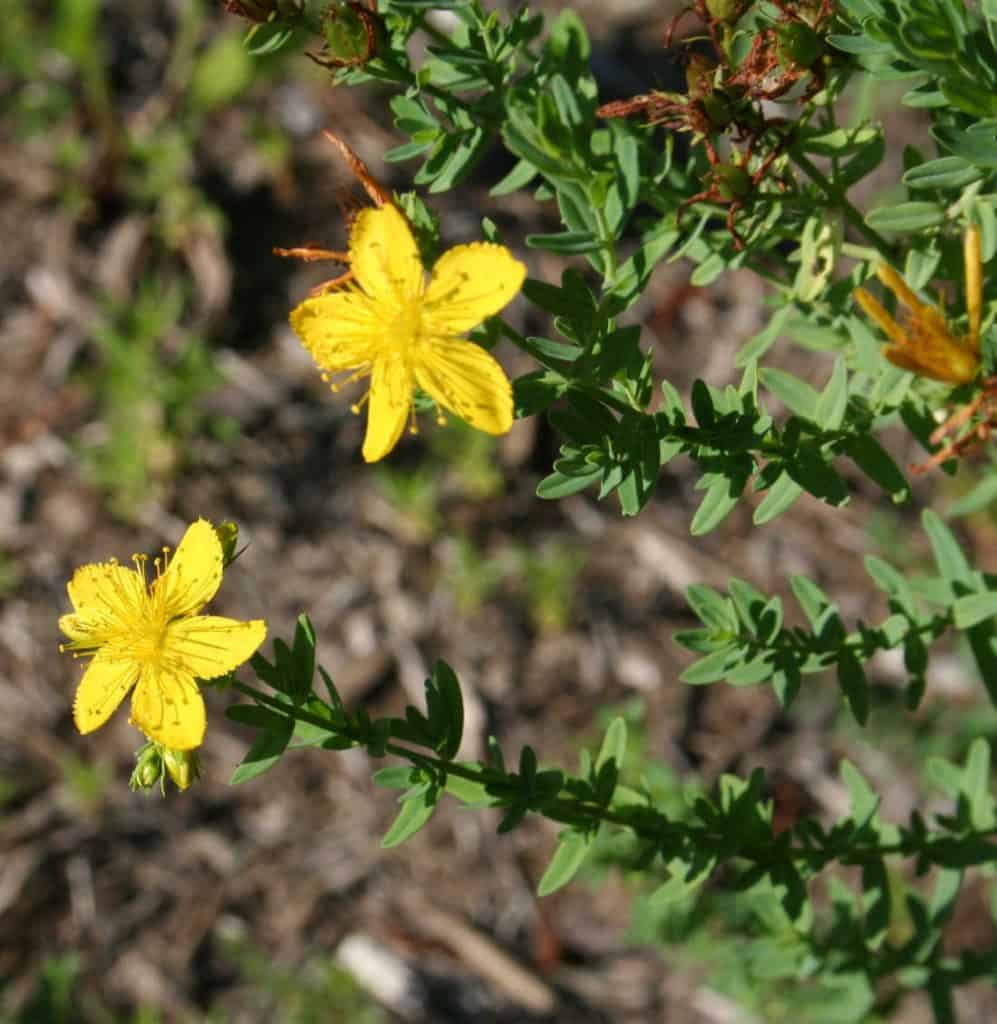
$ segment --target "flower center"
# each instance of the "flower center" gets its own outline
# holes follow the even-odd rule
[[[422,317],[422,304],[421,296],[407,301],[396,311],[391,319],[388,334],[389,343],[405,354],[407,350],[421,340],[423,330]]]

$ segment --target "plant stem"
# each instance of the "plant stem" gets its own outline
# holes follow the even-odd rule
[[[713,844],[722,850],[729,842],[729,837],[713,833],[705,826],[671,820],[651,806],[619,811],[571,793],[566,796],[557,795],[530,809],[554,821],[573,826],[591,827],[603,823],[626,829],[656,845],[671,841],[702,850]],[[930,856],[933,846],[942,849],[957,838],[945,836],[919,844],[904,840],[839,851],[830,847],[770,846],[732,848],[725,855],[728,860],[744,860],[760,865],[771,864],[775,858],[799,861],[820,867],[833,860],[856,864],[889,856]],[[453,775],[484,786],[508,786],[511,775],[481,765],[460,763],[389,741],[384,746],[385,752],[439,772],[441,776]],[[335,734],[335,725],[326,719],[272,697],[235,679],[231,687],[260,704],[301,722],[311,724]],[[975,840],[987,840],[997,836],[997,827],[972,833]],[[360,746],[365,742],[344,729],[339,732]],[[637,820],[634,812],[644,812],[644,820]]]
[[[892,246],[877,232],[868,226],[859,210],[848,199],[844,190],[825,175],[795,145],[788,148],[789,155],[799,168],[807,174],[810,179],[822,189],[835,207],[840,208],[846,220],[858,231],[873,244],[885,259],[892,261],[894,257]]]

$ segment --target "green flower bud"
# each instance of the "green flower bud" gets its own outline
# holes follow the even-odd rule
[[[230,521],[224,521],[214,526],[214,530],[222,547],[223,555],[223,564],[225,568],[232,563],[236,556],[236,549],[238,542],[238,525]]]
[[[154,743],[148,742],[136,752],[136,764],[129,781],[131,791],[149,790],[159,782],[162,776],[163,763],[159,747]]]

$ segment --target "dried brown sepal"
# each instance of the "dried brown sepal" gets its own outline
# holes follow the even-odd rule
[[[932,445],[940,444],[954,434],[958,434],[924,462],[908,467],[912,475],[921,475],[951,459],[963,457],[969,452],[990,439],[997,427],[997,374],[984,379],[979,392],[972,400],[956,408],[930,436],[929,440]]]
[[[273,20],[299,16],[302,11],[302,4],[296,0],[222,0],[222,6],[228,12],[257,23],[266,23]]]
[[[375,179],[365,164],[350,146],[338,136],[328,130],[323,132],[324,137],[336,148],[375,206],[394,205],[391,193]],[[347,251],[324,249],[319,244],[310,242],[302,246],[288,248],[274,247],[272,251],[276,256],[299,259],[306,262],[332,261],[348,266],[350,257]],[[347,269],[342,274],[322,282],[311,290],[310,295],[315,296],[348,283],[353,277],[353,270]],[[360,204],[348,201],[340,197],[340,205],[347,227],[351,226]]]

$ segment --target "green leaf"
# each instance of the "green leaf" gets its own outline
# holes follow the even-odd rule
[[[417,832],[429,821],[435,808],[439,792],[433,787],[427,785],[424,790],[405,800],[399,813],[381,842],[381,847],[386,849],[399,845]]]
[[[815,420],[820,397],[819,393],[804,381],[793,375],[781,370],[770,367],[762,367],[759,371],[759,376],[763,385],[793,413],[811,421]]]
[[[820,396],[816,409],[815,420],[819,426],[827,430],[837,430],[843,421],[848,401],[848,378],[844,359],[839,357],[835,362],[831,377]]]
[[[908,500],[910,496],[910,486],[905,476],[891,456],[871,434],[862,433],[850,436],[843,444],[843,450],[865,474],[890,495],[895,504]]]
[[[913,591],[906,577],[889,564],[875,556],[865,556],[864,563],[866,570],[877,585],[882,590],[912,619],[916,619],[918,611],[917,602]]]
[[[595,765],[597,775],[604,765],[612,761],[618,770],[622,769],[627,743],[627,728],[625,719],[621,716],[617,716],[612,721],[604,737]]]
[[[973,827],[981,831],[993,828],[997,818],[995,811],[995,802],[990,789],[990,749],[986,740],[978,736],[972,743],[968,752],[960,789],[965,795],[970,805],[970,820]]]
[[[815,583],[805,576],[799,575],[793,575],[790,579],[790,585],[796,600],[807,619],[813,632],[820,635],[823,631],[830,617],[837,614],[836,606],[825,592]]]
[[[730,666],[737,663],[737,650],[732,644],[710,654],[693,663],[680,676],[680,680],[690,685],[701,685],[716,682],[724,679]]]
[[[922,524],[929,538],[937,566],[943,578],[950,583],[959,583],[968,587],[972,586],[972,570],[958,542],[950,530],[932,510],[926,509],[922,515]]]
[[[787,472],[782,471],[755,510],[753,516],[753,525],[760,526],[766,524],[783,513],[804,493],[804,489]]]
[[[952,607],[955,627],[961,630],[968,629],[980,623],[997,615],[997,591],[970,594],[957,599]]]
[[[262,774],[270,769],[280,758],[287,746],[294,732],[294,720],[290,718],[278,718],[278,722],[259,735],[241,762],[234,771],[229,781],[231,785],[238,785]]]
[[[521,158],[507,175],[491,188],[489,194],[495,197],[499,197],[516,192],[526,187],[539,173],[537,168],[527,160]]]
[[[575,476],[569,476],[557,471],[550,474],[537,486],[536,493],[538,497],[548,500],[554,500],[574,494],[597,482],[601,479],[604,471],[600,468],[596,468],[590,472]]]
[[[983,510],[997,500],[997,472],[992,472],[980,479],[972,489],[951,507],[949,514],[954,517],[974,514]]]
[[[729,603],[720,593],[705,585],[692,583],[685,591],[685,598],[691,609],[705,625],[716,631],[735,633],[738,627],[737,617]]]
[[[841,652],[837,665],[838,681],[852,714],[860,725],[865,725],[869,714],[869,685],[861,664],[855,655],[846,649]]]
[[[701,536],[716,528],[735,507],[743,491],[745,481],[733,476],[729,477],[715,474],[708,474],[701,478],[701,482],[709,480],[703,500],[698,507],[690,525],[690,533],[694,536]]]
[[[886,231],[901,234],[910,233],[943,224],[945,220],[945,210],[940,204],[923,201],[915,201],[880,207],[870,212],[865,219],[868,226],[879,231]]]
[[[464,723],[464,710],[461,689],[455,673],[444,661],[438,660],[434,666],[432,676],[426,683],[427,695],[435,695],[434,705],[438,705],[442,718],[442,740],[437,747],[437,751],[444,760],[452,760],[456,755],[462,742]]]
[[[553,856],[538,884],[538,895],[543,898],[570,882],[583,863],[591,847],[591,839],[588,835],[572,829],[566,829],[559,834],[557,847]]]
[[[580,231],[576,230],[550,234],[528,234],[525,239],[526,245],[531,248],[542,249],[551,252],[569,254],[580,254],[594,252],[602,248],[602,243],[595,237],[591,231]]]
[[[926,162],[910,169],[903,176],[903,182],[909,189],[953,189],[962,188],[982,178],[982,173],[970,163],[958,156],[947,156]]]
[[[871,821],[878,809],[880,798],[861,774],[849,760],[842,759],[840,766],[842,780],[849,792],[851,803],[851,819],[857,827],[861,828]]]

